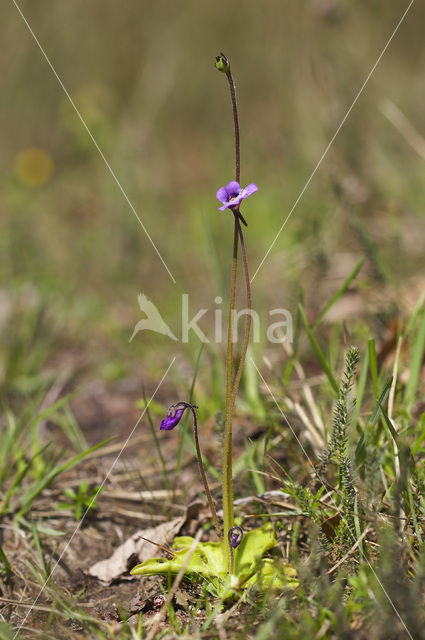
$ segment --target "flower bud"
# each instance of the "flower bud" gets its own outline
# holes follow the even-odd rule
[[[215,67],[216,65],[217,70],[221,71],[227,74],[230,72],[230,63],[228,58],[221,52],[220,53],[216,58]]]
[[[237,526],[234,526],[229,529],[228,535],[228,539],[230,546],[234,549],[238,547],[242,540],[243,536],[243,531],[241,527]]]

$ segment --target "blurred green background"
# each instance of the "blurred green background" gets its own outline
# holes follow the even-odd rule
[[[221,49],[230,58],[239,100],[243,185],[256,181],[260,192],[245,202],[242,210],[249,223],[245,236],[251,269],[254,273],[409,3],[405,1],[338,0],[202,2],[198,0],[149,2],[100,0],[64,2],[23,0],[18,4],[176,280],[170,278],[11,0],[2,3],[0,29],[2,55],[0,59],[1,94],[0,109],[1,275],[2,382],[14,380],[22,387],[30,383],[21,370],[56,370],[81,360],[107,379],[119,378],[134,366],[158,379],[175,353],[181,355],[180,370],[195,359],[200,343],[194,335],[187,346],[145,331],[129,343],[133,327],[141,316],[136,295],[142,291],[155,303],[174,332],[180,334],[181,293],[189,293],[192,312],[204,307],[212,310],[202,327],[211,332],[215,296],[227,297],[233,228],[230,214],[218,212],[215,191],[233,177],[233,131],[228,89],[224,76],[214,70],[214,58]],[[424,288],[424,268],[425,52],[423,45],[424,4],[415,2],[255,279],[254,306],[263,315],[270,306],[285,307],[295,314],[300,294],[312,319],[364,254],[368,260],[339,316],[356,332],[356,317],[374,315],[366,330],[379,336],[392,316],[409,312]]]

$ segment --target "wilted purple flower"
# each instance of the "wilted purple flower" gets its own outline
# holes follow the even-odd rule
[[[161,421],[160,430],[172,430],[177,426],[181,419],[186,408],[187,407],[177,407],[173,405],[169,409],[167,413],[167,417]]]
[[[229,529],[228,535],[228,539],[229,543],[232,548],[237,548],[242,540],[243,536],[243,531],[241,527],[237,526],[233,526],[233,527]]]
[[[228,208],[232,209],[238,207],[241,202],[249,196],[255,193],[259,189],[255,183],[251,183],[242,189],[239,183],[235,181],[231,181],[226,186],[219,189],[216,194],[217,199],[224,205],[218,208],[222,211]]]

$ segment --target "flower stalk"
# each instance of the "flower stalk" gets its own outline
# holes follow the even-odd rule
[[[240,183],[240,148],[238,114],[235,88],[228,59],[222,52],[216,59],[216,68],[225,73],[229,84],[234,124],[235,148],[235,179],[217,191],[216,196],[222,205],[218,210],[223,211],[229,209],[233,213],[234,227],[227,343],[225,390],[225,419],[222,470],[223,532],[220,525],[209,488],[202,460],[199,442],[196,406],[186,402],[178,402],[170,407],[167,416],[161,423],[161,430],[172,430],[180,421],[187,408],[192,414],[194,429],[194,438],[200,473],[217,534],[221,540],[224,563],[231,574],[234,570],[234,550],[239,542],[234,544],[237,537],[242,535],[239,527],[234,526],[234,516],[232,468],[232,431],[234,410],[248,347],[251,325],[252,299],[246,252],[241,223],[248,226],[239,209],[242,201],[259,190],[255,183],[251,183],[242,189]],[[239,242],[241,249],[246,289],[247,307],[248,312],[245,328],[245,335],[241,355],[235,377],[233,371],[236,291]]]
[[[252,318],[251,314],[252,308],[252,298],[249,273],[245,246],[242,229],[242,228],[238,219],[237,222],[238,230],[242,254],[246,289],[247,308],[248,312],[246,319],[245,332],[244,341],[238,368],[233,388],[231,404],[231,411],[233,413],[240,382],[246,357],[249,341]]]
[[[202,481],[207,498],[217,535],[220,538],[222,534],[220,525],[209,487],[202,459],[202,456],[199,442],[197,416],[196,412],[197,406],[183,401],[179,401],[171,406],[168,411],[167,416],[161,423],[160,430],[172,430],[180,421],[186,409],[190,410],[193,420],[194,438],[199,469]]]
[[[232,470],[232,423],[233,413],[232,409],[233,387],[233,342],[234,316],[236,288],[238,246],[238,234],[237,219],[235,215],[232,270],[228,328],[226,363],[225,420],[225,427],[223,449],[222,474],[223,476],[223,508],[224,538],[227,539],[228,533],[234,522],[233,493]],[[227,545],[225,544],[226,554],[230,566],[230,554]]]
[[[194,405],[190,405],[190,409],[192,414],[193,419],[194,431],[194,437],[197,456],[200,473],[209,505],[213,520],[217,535],[220,538],[222,534],[221,528],[216,511],[211,494],[207,480],[204,467],[202,460],[202,456],[199,443],[198,430],[197,417]]]
[[[240,145],[239,126],[237,105],[235,84],[234,83],[230,68],[230,60],[220,51],[220,55],[216,57],[216,68],[225,73],[228,81],[231,97],[234,125],[235,147],[235,181],[240,182]]]
[[[232,427],[235,404],[244,366],[250,336],[252,300],[246,252],[241,224],[248,225],[239,210],[239,206],[243,199],[256,192],[258,188],[253,182],[244,189],[240,188],[240,146],[239,125],[235,86],[230,68],[230,62],[222,52],[216,59],[216,69],[225,72],[229,85],[234,124],[235,154],[235,182],[231,182],[217,192],[217,197],[223,204],[220,210],[230,208],[234,215],[234,230],[233,253],[230,296],[226,365],[225,418],[225,425],[222,468],[223,478],[223,504],[224,540],[230,540],[231,531],[234,527],[233,488],[232,475]],[[238,369],[233,382],[233,346],[238,247],[240,240],[243,260],[248,312],[245,330],[245,335]],[[225,545],[225,553],[230,572],[233,572],[234,559],[232,545]]]

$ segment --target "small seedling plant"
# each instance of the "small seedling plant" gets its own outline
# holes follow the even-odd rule
[[[216,68],[226,76],[229,87],[233,114],[235,147],[235,178],[217,191],[216,196],[221,204],[218,210],[232,213],[233,225],[233,245],[226,358],[225,389],[225,420],[222,467],[223,523],[219,520],[211,494],[202,460],[199,438],[196,405],[183,401],[178,401],[169,408],[166,418],[161,423],[160,430],[171,431],[178,425],[186,411],[192,415],[194,439],[200,474],[211,513],[212,519],[219,542],[196,542],[190,536],[176,537],[171,549],[172,559],[153,558],[134,567],[130,572],[134,575],[178,574],[183,568],[187,576],[202,576],[207,580],[208,590],[216,596],[224,599],[239,596],[249,587],[255,585],[262,589],[279,588],[297,585],[295,571],[292,566],[263,556],[276,544],[273,525],[269,522],[258,528],[245,532],[235,523],[233,499],[232,466],[232,424],[235,405],[245,361],[250,337],[252,301],[247,257],[242,226],[247,227],[247,223],[240,210],[243,201],[258,191],[257,185],[253,182],[242,188],[240,182],[240,148],[238,114],[235,87],[228,58],[222,53],[216,57]],[[246,292],[247,313],[244,339],[237,371],[233,371],[234,319],[239,246],[241,251]]]
[[[64,494],[66,501],[59,503],[57,508],[65,510],[71,510],[76,521],[80,520],[90,512],[94,512],[97,507],[96,499],[102,491],[102,487],[96,486],[90,489],[88,485],[87,481],[82,481],[76,491],[71,487],[64,489]]]

